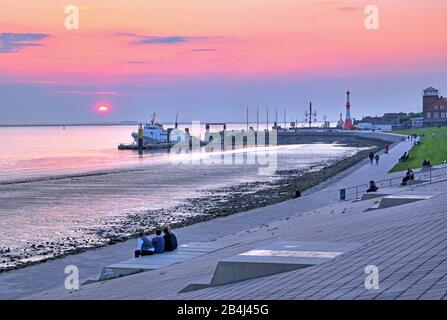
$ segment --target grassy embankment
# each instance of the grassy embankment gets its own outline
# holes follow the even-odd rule
[[[408,168],[421,168],[424,159],[429,159],[432,165],[444,163],[447,159],[447,127],[442,127],[440,128],[426,128],[392,131],[396,133],[409,135],[414,134],[425,134],[421,141],[421,144],[412,148],[410,152],[410,159],[406,162],[397,164],[390,172],[395,172],[405,170]],[[436,135],[432,138],[432,132]]]

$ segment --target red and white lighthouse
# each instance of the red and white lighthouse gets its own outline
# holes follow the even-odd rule
[[[345,120],[343,125],[343,129],[354,129],[354,128],[351,117],[350,111],[351,107],[350,102],[350,91],[348,90],[346,94],[347,94],[346,111],[346,115]]]

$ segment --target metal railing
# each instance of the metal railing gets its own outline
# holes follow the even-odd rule
[[[430,184],[436,182],[447,180],[447,165],[446,167],[436,168],[428,167],[430,168],[423,168],[420,170],[415,172],[415,179],[409,181],[407,185],[417,186],[423,184]],[[369,186],[369,182],[367,183],[358,185],[346,188],[339,189],[340,200],[350,200],[357,199],[365,193]],[[395,187],[400,187],[405,174],[405,170],[402,175],[403,176],[376,181],[375,182],[379,189],[383,189]],[[418,184],[414,184],[414,181],[418,181]]]

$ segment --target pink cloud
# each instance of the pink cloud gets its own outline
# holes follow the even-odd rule
[[[125,93],[119,93],[115,91],[93,91],[73,90],[63,90],[61,91],[56,91],[52,92],[52,94],[59,95],[103,95],[120,96],[129,95]]]

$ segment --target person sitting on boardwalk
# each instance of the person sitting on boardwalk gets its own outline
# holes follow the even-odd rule
[[[422,144],[421,143],[421,138],[419,137],[417,138],[415,138],[415,140],[413,144],[414,146]]]
[[[139,232],[139,237],[137,241],[137,249],[135,252],[135,258],[137,258],[141,256],[152,255],[153,255],[155,250],[154,247],[151,242],[144,234],[144,232]]]
[[[414,180],[415,179],[415,175],[412,169],[408,168],[407,173],[409,174],[410,180]]]
[[[407,154],[407,152],[403,152],[405,153],[399,158],[399,162],[404,162],[404,160]]]
[[[414,173],[412,169],[408,168],[405,176],[402,180],[401,186],[405,186],[409,180],[414,180]]]
[[[164,233],[164,237],[163,235],[164,241],[164,250],[167,251],[172,251],[176,249],[177,249],[178,245],[176,236],[175,235],[170,229],[169,227],[164,227],[163,231]]]
[[[404,162],[408,161],[409,157],[409,153],[405,152],[404,153],[402,156],[399,160],[399,162]]]
[[[425,168],[427,167],[431,167],[431,164],[429,159],[424,159],[423,163],[423,167]]]
[[[163,253],[164,251],[165,244],[164,241],[164,237],[161,235],[162,231],[160,228],[157,228],[155,232],[156,234],[157,235],[153,238],[152,239],[152,245],[153,245],[155,249],[155,253]]]
[[[369,187],[366,192],[368,193],[371,192],[375,192],[379,189],[376,184],[375,181],[371,180],[369,183]]]

